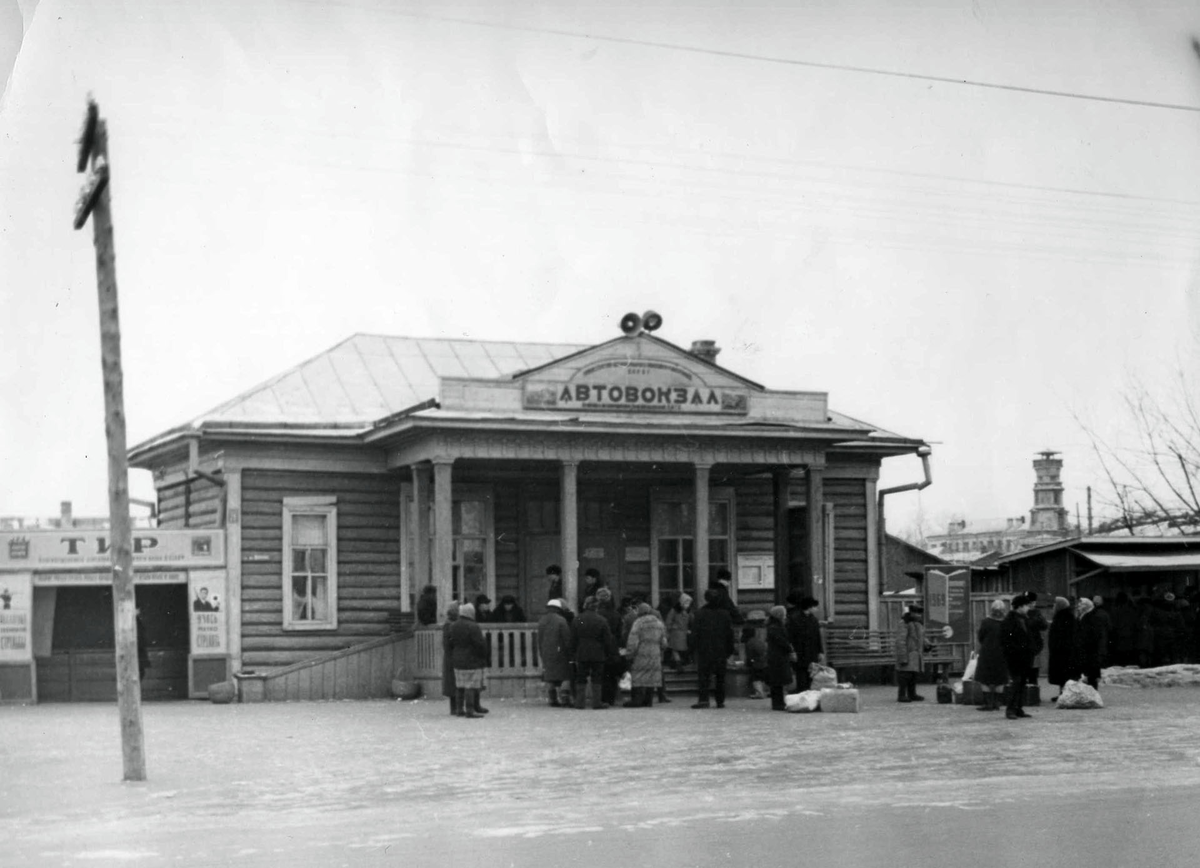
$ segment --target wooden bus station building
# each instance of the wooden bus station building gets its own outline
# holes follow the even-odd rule
[[[744,609],[770,606],[797,588],[820,600],[822,620],[875,629],[881,588],[877,479],[883,458],[929,452],[924,441],[894,434],[830,410],[825,392],[771,390],[717,364],[713,342],[697,341],[689,351],[637,328],[597,345],[406,338],[358,334],[203,415],[131,448],[130,465],[153,471],[162,528],[224,530],[229,670],[279,673],[383,643],[427,583],[437,587],[439,619],[450,599],[514,595],[532,622],[545,610],[548,564],[562,565],[564,596],[575,609],[581,575],[595,566],[616,596],[640,591],[655,603],[668,590],[700,594],[722,567],[733,576],[732,597]]]

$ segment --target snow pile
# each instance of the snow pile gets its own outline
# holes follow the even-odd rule
[[[1103,670],[1101,680],[1102,684],[1122,687],[1154,688],[1159,687],[1200,686],[1200,664],[1177,664],[1146,669],[1134,667],[1113,667]]]

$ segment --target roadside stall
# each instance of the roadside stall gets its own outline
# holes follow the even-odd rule
[[[115,650],[109,531],[69,529],[0,533],[0,702],[112,701],[116,698]],[[220,530],[135,530],[133,538],[136,597],[140,632],[150,662],[142,678],[143,699],[203,697],[209,686],[229,676],[224,532]]]

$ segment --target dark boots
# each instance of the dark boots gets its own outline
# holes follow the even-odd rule
[[[926,698],[916,692],[917,672],[897,672],[896,677],[898,685],[898,702],[906,703],[917,701],[922,701]]]
[[[652,688],[638,687],[632,687],[631,692],[630,699],[624,703],[624,707],[646,707],[652,704],[654,690]]]
[[[462,697],[461,702],[463,709],[462,716],[468,718],[478,718],[482,716],[475,711],[478,701],[478,695],[479,691],[476,689],[465,689],[459,692]]]
[[[455,716],[466,716],[466,690],[463,688],[458,688],[456,692],[456,696],[454,701],[455,705]]]
[[[983,702],[976,709],[980,711],[994,711],[999,710],[999,693],[995,691],[986,691],[982,693]]]
[[[483,715],[489,713],[489,709],[482,707],[480,697],[482,690],[476,689],[474,692],[474,710],[476,714]]]
[[[667,697],[664,686],[659,686],[656,692],[658,701],[661,703],[669,703],[672,701]]]
[[[457,689],[455,694],[449,697],[450,713],[453,716],[458,716],[460,712],[460,704]]]

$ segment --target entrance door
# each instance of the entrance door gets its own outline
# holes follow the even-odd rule
[[[37,658],[38,701],[116,701],[116,679],[112,589],[104,586],[64,586],[56,588],[50,656]],[[186,584],[137,585],[136,601],[146,633],[150,664],[142,684],[142,699],[182,699],[187,697],[188,622]]]
[[[622,584],[620,574],[621,554],[623,547],[623,536],[619,533],[590,534],[580,535],[578,547],[579,555],[579,588],[581,593],[585,584],[584,575],[587,568],[594,568],[598,570],[605,584],[612,592],[615,606],[620,601]],[[574,605],[578,606],[583,601],[577,600]]]
[[[524,580],[521,584],[521,603],[528,619],[536,621],[545,611],[549,585],[544,569],[552,564],[561,564],[561,539],[559,535],[539,535],[527,535],[524,540]]]

